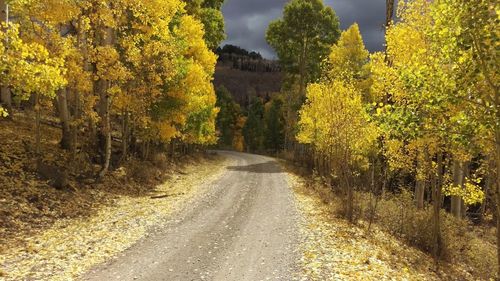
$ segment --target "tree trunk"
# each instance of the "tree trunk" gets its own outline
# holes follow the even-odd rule
[[[497,273],[497,278],[500,278],[500,126],[497,125],[495,135],[496,135],[495,140],[496,144],[495,145],[496,158],[495,156],[496,174],[496,210],[497,216],[496,214],[497,220],[497,260],[498,264]],[[499,115],[497,112],[497,116]]]
[[[462,188],[465,189],[465,186],[466,180],[470,178],[470,162],[465,162],[462,166],[463,170],[462,172],[463,176],[462,181]],[[467,214],[466,215],[467,207],[463,199],[461,199],[461,218],[465,218]]]
[[[424,197],[425,193],[426,183],[425,179],[421,179],[417,176],[415,187],[415,203],[417,208],[419,209],[423,209],[424,205]],[[420,166],[422,165],[421,161],[417,160],[417,166],[418,166],[417,170],[419,170],[423,167]]]
[[[79,127],[77,122],[75,122],[76,120],[80,120],[81,118],[81,113],[79,95],[76,91],[72,91],[74,100],[74,108],[73,113],[74,117],[74,122],[71,122],[70,126],[71,144],[70,150],[72,159],[75,159],[77,154],[78,132]]]
[[[492,161],[493,158],[489,154],[486,161],[487,165],[485,184],[484,190],[485,198],[481,204],[479,216],[479,220],[482,224],[484,220],[484,216],[488,202],[489,197],[491,196],[491,192],[495,184],[494,173],[495,172],[491,169],[494,167],[494,161]]]
[[[110,85],[110,81],[100,78],[97,82],[97,90],[100,98],[99,101],[100,130],[100,140],[101,148],[103,155],[102,169],[99,174],[99,178],[102,178],[108,172],[110,164],[112,150],[111,135],[110,110],[110,98],[108,92]],[[113,28],[107,27],[104,32],[101,44],[103,46],[109,46],[113,44]]]
[[[9,88],[5,86],[0,86],[0,93],[1,100],[5,110],[6,110],[8,114],[7,118],[9,119],[13,119],[13,115],[12,98],[11,92]]]
[[[68,104],[69,90],[66,88],[61,88],[57,93],[57,107],[61,124],[62,132],[62,136],[60,142],[61,148],[68,150],[71,148],[71,142],[72,138],[71,135],[70,122],[71,124],[70,118],[70,114]],[[62,30],[62,26],[60,33],[63,34]]]
[[[459,162],[458,160],[454,160],[453,165],[453,185],[462,187],[463,183],[464,176],[463,171],[463,163]],[[462,198],[459,196],[451,196],[451,214],[457,218],[462,218]]]
[[[100,133],[99,131],[101,142],[103,155],[103,159],[102,168],[99,174],[100,179],[108,172],[110,164],[111,154],[111,129],[110,124],[109,103],[109,99],[107,93],[107,86],[108,82],[103,81],[103,82],[100,88],[100,100],[99,104],[100,110]]]
[[[390,27],[394,14],[394,8],[395,0],[386,0],[386,29]]]
[[[424,204],[425,186],[426,188],[425,184],[426,184],[424,180],[417,179],[415,189],[415,198],[416,206],[418,209],[422,209],[424,208]]]
[[[383,169],[382,175],[381,192],[381,199],[384,199],[386,196],[387,185],[388,179],[388,173],[389,167],[388,169],[387,163],[383,163],[382,166],[382,171]]]
[[[394,8],[395,0],[386,0],[386,14],[385,31],[386,35],[391,25],[394,14]],[[386,43],[385,54],[385,59],[386,63],[390,66],[392,65],[392,62],[391,62],[387,52],[387,45]],[[388,100],[387,94],[386,97],[386,104]]]
[[[37,93],[35,93],[35,107],[34,105],[35,111],[35,151],[37,159],[38,160],[40,159],[41,155],[41,116],[40,105],[39,101],[40,95]]]
[[[125,161],[127,159],[128,153],[128,149],[129,129],[128,121],[129,123],[129,116],[128,112],[124,112],[123,116],[122,125],[122,154],[121,161]]]
[[[354,217],[353,216],[353,191],[350,180],[350,171],[347,163],[342,163],[344,164],[341,164],[342,173],[344,178],[344,183],[346,191],[346,218],[349,222],[353,222]]]
[[[371,185],[370,196],[370,213],[369,222],[367,230],[368,234],[369,233],[376,214],[378,202],[378,198],[376,190],[376,179],[375,175],[376,171],[377,157],[374,157],[372,161],[372,165],[370,179],[371,177],[371,182],[370,187]],[[374,204],[373,200],[375,200]]]
[[[301,57],[299,74],[299,95],[300,97],[304,97],[306,93],[305,88],[305,62],[303,57]]]
[[[62,128],[62,137],[60,142],[61,148],[69,150],[71,147],[71,134],[70,123],[71,123],[70,119],[70,115],[68,107],[68,90],[65,88],[58,90],[57,97],[59,116],[61,122]]]
[[[0,85],[0,95],[1,101],[5,108],[8,114],[7,118],[11,119],[13,118],[12,99],[12,94],[10,90],[7,85]],[[9,19],[8,10],[8,6],[5,0],[0,0],[0,24],[3,23],[7,22],[8,24]]]
[[[441,228],[440,221],[441,199],[441,191],[443,179],[443,156],[442,152],[438,152],[437,157],[437,163],[436,180],[434,185],[433,196],[433,233],[434,243],[433,256],[437,262],[441,255],[442,249],[442,245]]]

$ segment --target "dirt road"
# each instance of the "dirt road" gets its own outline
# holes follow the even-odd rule
[[[223,175],[217,181],[204,183],[204,192],[194,199],[175,215],[168,224],[153,231],[134,246],[106,264],[97,267],[83,276],[81,280],[229,280],[294,280],[299,253],[297,253],[298,235],[297,225],[298,215],[290,189],[287,185],[286,176],[276,161],[268,157],[232,152],[218,152],[232,160]]]

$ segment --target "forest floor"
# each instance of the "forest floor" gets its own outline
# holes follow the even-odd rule
[[[218,175],[222,170],[225,160],[219,156],[204,154],[189,156],[163,163],[158,167],[149,162],[132,161],[128,164],[112,172],[101,182],[81,180],[71,174],[72,170],[83,169],[80,162],[67,162],[68,157],[65,152],[58,147],[60,129],[44,125],[42,129],[42,143],[43,161],[58,166],[72,165],[70,172],[70,188],[59,190],[51,186],[48,181],[40,179],[36,172],[35,164],[30,148],[33,142],[33,127],[29,119],[22,116],[16,116],[15,121],[0,121],[0,280],[70,280],[94,265],[102,262],[129,247],[146,234],[149,228],[160,223],[179,206],[199,192],[200,183]]]
[[[319,191],[312,188],[311,179],[306,176],[302,176],[297,168],[289,164],[284,164],[288,171],[290,184],[293,188],[298,208],[303,216],[301,228],[302,241],[301,246],[302,257],[301,262],[302,269],[308,280],[450,280],[481,280],[467,272],[467,266],[459,264],[449,264],[441,262],[438,268],[430,255],[408,245],[382,230],[375,224],[371,226],[370,232],[367,231],[368,222],[359,221],[355,224],[350,223],[335,214],[333,205],[326,202]]]

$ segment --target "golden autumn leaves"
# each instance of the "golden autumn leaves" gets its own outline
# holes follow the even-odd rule
[[[494,58],[495,40],[490,40],[495,8],[483,0],[479,6],[458,0],[433,1],[415,0],[401,3],[399,10],[400,21],[389,27],[386,34],[387,52],[369,55],[364,46],[357,24],[345,31],[323,64],[321,81],[308,85],[307,100],[300,113],[298,141],[312,144],[316,152],[327,156],[332,162],[340,165],[335,170],[339,179],[345,178],[342,173],[355,174],[358,169],[365,170],[376,154],[382,153],[389,165],[390,171],[405,171],[417,176],[421,180],[428,180],[437,172],[436,155],[445,154],[454,161],[465,162],[484,156],[493,158],[494,136],[499,127],[489,116],[498,116],[498,109],[485,112],[486,100],[494,104],[494,95],[498,96],[497,82],[497,75],[487,64],[495,64],[494,59],[482,63],[481,58]],[[488,161],[481,161],[482,171],[469,175],[463,185],[459,186],[452,180],[451,169],[445,169],[442,186],[447,196],[460,196],[466,205],[480,203],[485,197],[479,182],[491,165]],[[469,20],[472,15],[470,9],[477,9],[482,21]],[[468,7],[457,13],[453,13],[462,3]],[[480,46],[475,50],[474,44]]]
[[[16,95],[27,99],[35,92],[45,99],[53,99],[57,91],[64,88],[72,93],[71,103],[77,101],[82,112],[81,116],[73,118],[75,123],[90,119],[97,123],[103,115],[96,112],[96,107],[102,97],[97,92],[103,87],[97,88],[98,81],[106,81],[105,89],[110,103],[109,110],[111,115],[128,116],[131,125],[142,138],[153,141],[169,142],[172,138],[180,138],[189,143],[206,144],[215,142],[215,117],[217,113],[214,90],[211,81],[215,68],[216,56],[208,47],[204,39],[204,25],[184,10],[185,3],[180,0],[163,0],[77,1],[67,0],[61,1],[43,0],[39,1],[10,1],[12,13],[15,17],[15,24],[5,25],[0,34],[0,57],[4,63],[0,66],[1,84],[9,87]],[[0,114],[6,114],[3,109]]]

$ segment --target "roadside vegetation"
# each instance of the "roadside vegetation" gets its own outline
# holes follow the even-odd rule
[[[353,229],[364,229],[369,235],[375,228],[390,234],[406,244],[421,250],[433,257],[436,264],[463,269],[466,275],[450,275],[457,280],[494,279],[498,277],[500,232],[496,228],[500,220],[500,109],[498,86],[498,4],[493,1],[442,0],[438,1],[413,0],[399,1],[397,9],[392,1],[387,1],[386,51],[370,54],[365,47],[357,24],[340,33],[335,15],[319,1],[294,0],[286,5],[282,18],[269,25],[267,40],[276,51],[290,82],[284,84],[286,121],[283,157],[294,162],[313,175],[308,184],[314,189],[321,185],[320,196],[329,206],[328,211],[351,222]],[[298,51],[293,56],[288,50]],[[436,275],[444,280],[450,277]],[[393,21],[395,11],[398,17]]]
[[[159,226],[176,213],[177,209],[199,193],[206,191],[200,188],[203,183],[222,172],[225,162],[221,157],[204,152],[170,155],[163,153],[156,153],[149,161],[132,158],[97,182],[73,178],[71,172],[68,178],[68,187],[63,189],[55,189],[48,180],[41,179],[36,172],[31,154],[25,151],[19,137],[29,139],[32,131],[31,120],[17,114],[14,121],[0,124],[0,157],[7,165],[0,166],[0,280],[22,280],[26,279],[47,280],[73,280],[86,270],[97,264],[105,261],[129,247],[155,227]],[[42,124],[42,132],[44,159],[51,159],[53,165],[64,165],[63,159],[69,156],[67,152],[59,147],[60,129]]]
[[[369,203],[371,194],[366,192],[355,192],[354,224],[345,219],[345,204],[344,197],[327,186],[322,179],[307,172],[294,165],[284,163],[289,177],[290,185],[294,191],[297,205],[303,217],[301,224],[301,276],[306,276],[311,280],[466,280],[492,280],[491,268],[495,266],[496,260],[495,236],[496,229],[492,227],[481,227],[469,225],[466,221],[458,220],[443,211],[443,237],[447,241],[445,257],[437,263],[429,253],[432,248],[432,230],[429,226],[432,216],[431,212],[416,209],[411,194],[397,195],[380,200],[376,218],[372,218],[373,210]]]
[[[203,151],[217,141],[215,122],[217,113],[215,92],[212,82],[217,57],[213,51],[225,37],[221,6],[223,1],[187,1],[175,0],[131,1],[55,1],[49,0],[33,1],[1,0],[0,8],[0,279],[70,280],[95,263],[101,262],[129,246],[172,211],[177,201],[184,201],[193,194],[197,184],[219,170],[222,160]]]
[[[500,141],[498,77],[498,5],[493,1],[440,0],[436,1],[412,0],[386,3],[386,51],[371,53],[365,48],[357,23],[342,32],[334,11],[319,0],[292,0],[285,6],[282,18],[274,21],[268,27],[266,38],[277,54],[283,75],[282,91],[269,97],[248,94],[248,105],[238,104],[230,98],[219,99],[218,127],[222,133],[221,145],[243,151],[276,155],[297,164],[312,175],[311,185],[322,185],[326,202],[334,202],[331,211],[352,223],[355,229],[359,223],[369,232],[375,227],[397,238],[406,245],[419,249],[433,257],[436,264],[456,265],[465,270],[467,278],[493,279],[498,277],[500,232],[496,229],[500,219]],[[226,89],[220,88],[219,96],[230,97]]]

